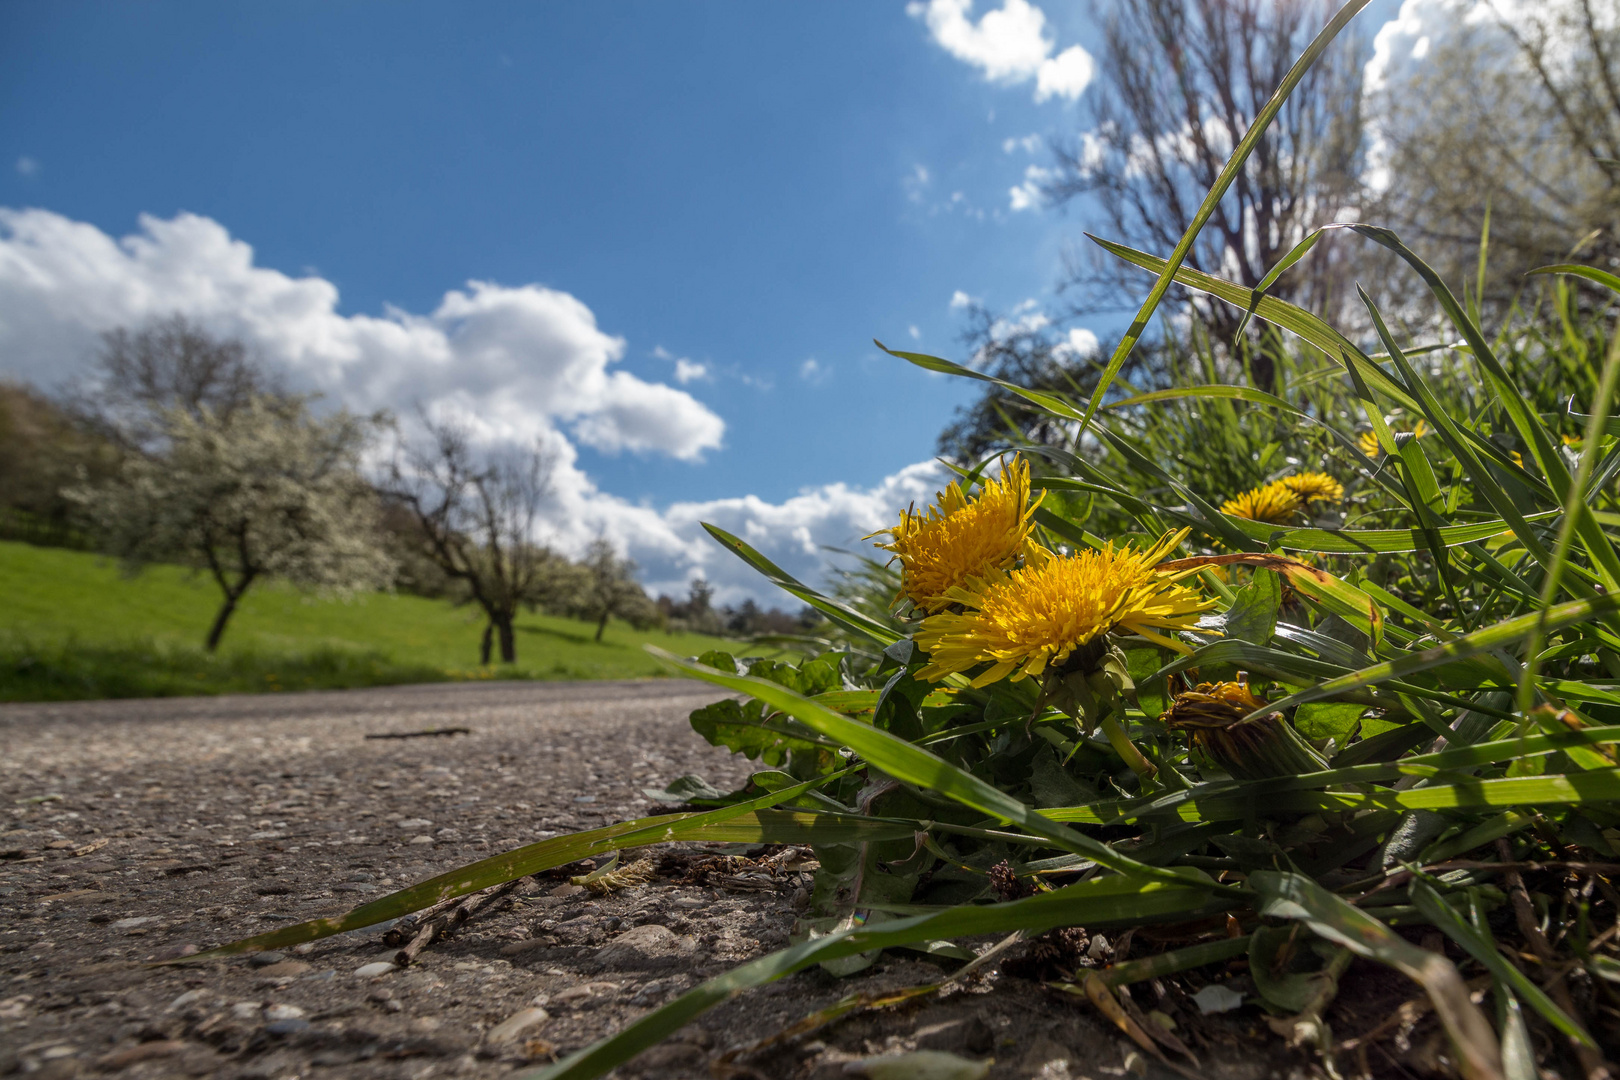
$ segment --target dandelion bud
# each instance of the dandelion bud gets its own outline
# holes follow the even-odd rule
[[[1252,693],[1244,682],[1204,683],[1177,696],[1160,719],[1170,730],[1183,732],[1214,763],[1238,780],[1253,780],[1312,772],[1326,768],[1326,763],[1280,713],[1268,713],[1245,721],[1244,716],[1267,705],[1266,701]]]

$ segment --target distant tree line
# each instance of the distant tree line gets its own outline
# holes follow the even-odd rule
[[[188,565],[211,578],[220,590],[220,604],[204,638],[210,652],[218,647],[244,595],[267,578],[337,594],[389,588],[477,608],[482,618],[480,662],[517,660],[515,619],[527,609],[593,621],[598,642],[614,617],[641,629],[661,626],[710,634],[782,633],[800,627],[800,619],[753,605],[710,611],[701,581],[685,605],[650,598],[636,580],[637,566],[599,537],[577,561],[549,548],[539,537],[539,511],[551,492],[554,460],[539,444],[524,451],[479,449],[464,429],[423,416],[413,437],[388,416],[313,409],[314,397],[289,392],[268,375],[240,341],[214,336],[179,315],[104,334],[92,373],[58,398],[24,386],[0,383],[0,538],[101,551],[120,558],[131,573],[156,562]],[[386,469],[366,468],[385,443],[396,450]]]
[[[777,608],[761,609],[753,599],[746,599],[738,606],[713,607],[713,587],[701,576],[690,583],[686,600],[677,600],[667,595],[660,595],[655,603],[669,630],[738,637],[795,636],[813,633],[825,618],[807,604],[795,615]]]

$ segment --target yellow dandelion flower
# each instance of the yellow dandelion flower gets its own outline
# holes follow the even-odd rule
[[[923,514],[914,509],[902,510],[898,527],[882,531],[891,535],[891,543],[876,545],[895,554],[902,564],[902,593],[924,612],[935,612],[951,602],[945,594],[972,579],[990,577],[995,571],[1010,569],[1026,546],[1038,500],[1030,502],[1030,468],[1025,460],[1016,456],[999,477],[984,480],[980,496],[969,499],[956,481],[949,484]]]
[[[1305,499],[1283,481],[1276,481],[1251,490],[1226,501],[1220,509],[1225,514],[1273,524],[1286,524],[1293,520],[1294,516],[1305,505]]]
[[[1365,431],[1358,436],[1358,448],[1369,458],[1376,459],[1383,453],[1375,432]],[[1420,419],[1415,423],[1412,433],[1413,437],[1420,438],[1428,434],[1431,429],[1424,419]]]
[[[1185,530],[1167,535],[1146,551],[1111,546],[1063,557],[1032,545],[1024,566],[997,581],[978,580],[952,591],[950,598],[969,610],[936,614],[925,620],[914,640],[928,652],[930,662],[918,674],[931,682],[989,661],[993,666],[974,680],[973,686],[982,686],[1010,675],[1015,680],[1038,675],[1067,659],[1074,650],[1115,629],[1134,633],[1180,651],[1185,647],[1151,629],[1189,629],[1212,604],[1195,590],[1176,583],[1194,570],[1165,573],[1155,567],[1187,534]]]
[[[1583,436],[1577,435],[1561,434],[1560,438],[1563,444],[1568,447],[1579,448],[1583,441]]]
[[[1319,472],[1308,472],[1281,478],[1278,482],[1296,494],[1304,502],[1324,501],[1336,503],[1343,501],[1344,492],[1343,485],[1330,475]]]

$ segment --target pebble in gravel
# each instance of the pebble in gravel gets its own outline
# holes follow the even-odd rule
[[[532,1005],[514,1014],[490,1030],[485,1037],[489,1044],[498,1045],[514,1041],[549,1019],[549,1015],[545,1009]]]

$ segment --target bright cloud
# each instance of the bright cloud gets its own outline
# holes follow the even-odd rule
[[[1054,97],[1077,100],[1095,74],[1093,58],[1079,45],[1070,46],[1054,56],[1055,43],[1047,36],[1044,11],[1025,0],[1003,0],[1002,6],[987,12],[975,22],[971,17],[974,0],[915,0],[906,7],[909,15],[923,20],[935,42],[956,58],[982,70],[987,80],[1011,85],[1036,80],[1035,99],[1039,103]]]
[[[1053,176],[1052,170],[1032,164],[1026,168],[1023,182],[1009,189],[1009,209],[1014,212],[1037,209],[1041,206],[1043,196],[1041,189]]]
[[[1575,9],[1575,0],[1404,0],[1396,16],[1385,22],[1375,36],[1373,55],[1364,68],[1364,92],[1370,96],[1388,91],[1399,95],[1407,84],[1423,71],[1434,48],[1465,33],[1479,33],[1489,62],[1517,72],[1528,81],[1536,78],[1512,38],[1503,27],[1504,22],[1521,33],[1534,25],[1547,32],[1547,61],[1555,72],[1574,55],[1560,29],[1560,19],[1547,17],[1568,13],[1584,17],[1587,9]],[[1391,184],[1388,134],[1375,125],[1368,139],[1368,183],[1377,190]],[[1620,9],[1611,4],[1596,4],[1590,8],[1596,27],[1611,34],[1620,23]]]
[[[1071,328],[1064,339],[1054,351],[1077,358],[1091,357],[1099,353],[1100,343],[1098,337],[1093,331],[1085,328]]]
[[[1053,97],[1060,97],[1071,101],[1076,100],[1089,84],[1095,73],[1095,64],[1090,54],[1078,44],[1064,50],[1056,56],[1043,62],[1038,69],[1035,96],[1036,102],[1043,102]]]
[[[721,444],[725,423],[688,393],[611,368],[624,355],[624,340],[601,331],[587,305],[566,293],[534,285],[507,287],[478,280],[446,293],[438,307],[425,316],[392,309],[383,317],[338,314],[338,288],[320,277],[295,278],[254,264],[253,249],[209,218],[184,213],[167,220],[143,215],[139,233],[116,240],[95,227],[43,210],[0,210],[0,351],[12,373],[51,384],[92,356],[99,332],[178,311],[221,333],[241,337],[300,383],[360,409],[397,408],[419,401],[432,413],[464,415],[485,437],[529,441],[561,423],[582,442],[610,453],[628,450],[695,460]]]
[[[965,309],[979,302],[977,299],[971,296],[962,290],[955,290],[953,293],[949,303],[950,308],[955,309]]]
[[[426,315],[390,309],[381,317],[339,314],[337,287],[319,276],[294,277],[255,264],[253,249],[212,219],[183,213],[169,220],[143,216],[139,232],[121,239],[49,211],[0,209],[0,373],[51,387],[87,369],[101,332],[179,311],[216,333],[239,337],[295,387],[316,390],[358,411],[385,408],[406,417],[419,402],[434,416],[464,423],[486,444],[543,442],[555,458],[554,489],[542,513],[544,541],[575,554],[601,534],[640,563],[650,588],[682,593],[692,576],[709,576],[725,603],[751,596],[776,604],[786,600],[706,536],[700,522],[712,521],[742,536],[794,574],[815,582],[822,577],[826,546],[849,547],[942,482],[938,465],[926,462],[903,469],[868,490],[837,484],[807,490],[777,505],[752,497],[676,504],[664,509],[634,504],[600,490],[579,465],[577,445],[694,460],[721,446],[725,422],[686,391],[617,370],[626,342],[600,329],[590,308],[568,293],[533,285],[511,287],[476,281],[450,292]],[[675,381],[686,383],[708,376],[709,367],[656,349],[653,354],[675,362]],[[826,368],[807,361],[806,376],[823,377]]]
[[[684,385],[694,381],[707,381],[712,378],[708,364],[692,361],[686,358],[680,358],[676,360],[675,377],[678,382]]]

